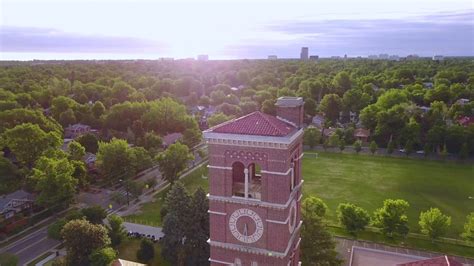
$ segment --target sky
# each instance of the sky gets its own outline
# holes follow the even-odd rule
[[[244,0],[238,1],[144,0],[58,0],[52,1],[0,0],[0,60],[65,59],[156,59],[162,57],[185,58],[195,57],[200,54],[208,54],[210,59],[265,58],[269,55],[276,55],[280,58],[298,58],[302,46],[309,47],[309,54],[323,57],[348,55],[350,57],[384,53],[405,56],[411,54],[430,56],[437,54],[448,56],[474,56],[474,0],[335,0],[326,1],[318,0]]]

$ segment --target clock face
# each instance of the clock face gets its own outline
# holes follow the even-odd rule
[[[264,229],[262,221],[259,215],[255,212],[249,209],[241,208],[233,212],[229,219],[229,228],[233,236],[240,241],[246,243],[253,243],[259,240],[263,234]]]

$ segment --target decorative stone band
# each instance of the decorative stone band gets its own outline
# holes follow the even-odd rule
[[[217,263],[227,265],[234,265],[234,263],[230,262],[220,261],[222,260],[216,260],[209,258],[209,262]]]
[[[220,212],[208,210],[208,213],[211,214],[220,215],[225,216],[228,214],[226,213]]]
[[[261,173],[277,175],[281,175],[285,176],[289,175],[292,169],[290,168],[285,172],[277,172],[271,171],[261,170]],[[211,169],[228,170],[232,170],[232,167],[218,166],[210,165],[206,166]]]
[[[208,242],[210,246],[218,247],[220,248],[238,251],[239,252],[245,252],[247,253],[261,255],[275,257],[282,259],[286,257],[289,253],[297,235],[301,228],[302,222],[301,220],[296,229],[293,233],[287,246],[284,252],[277,252],[266,249],[245,246],[237,244],[226,243],[215,241],[208,239],[207,243]],[[301,239],[302,238],[298,238],[295,248],[297,249],[300,243]]]
[[[217,133],[210,131],[204,131],[204,137],[207,143],[210,144],[233,145],[238,146],[256,147],[260,147],[276,149],[288,149],[291,144],[303,134],[303,129],[300,129],[291,135],[283,137],[264,136],[250,135],[233,134],[221,133]]]
[[[211,169],[215,169],[226,170],[232,170],[232,167],[216,166],[210,165],[206,166]]]
[[[284,221],[280,221],[267,219],[266,221],[270,223],[280,224],[284,225],[288,223],[290,218],[288,215],[288,218]]]
[[[229,197],[217,196],[208,194],[207,196],[209,200],[213,201],[231,203],[236,203],[251,206],[258,206],[271,208],[281,210],[287,209],[288,208],[290,204],[292,199],[294,199],[299,191],[300,191],[303,184],[304,180],[301,180],[301,181],[293,190],[290,194],[288,201],[284,204],[281,204],[265,202],[258,200],[251,199],[247,199],[240,197]],[[296,199],[299,200],[301,199]]]

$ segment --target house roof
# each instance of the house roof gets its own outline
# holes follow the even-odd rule
[[[369,137],[370,135],[370,131],[366,129],[360,128],[359,128],[354,131],[354,136],[357,137]]]
[[[67,127],[66,129],[70,130],[83,129],[90,128],[90,126],[84,124],[78,123],[76,124],[74,124]]]
[[[438,257],[427,259],[410,262],[407,263],[397,264],[397,266],[462,266],[462,264],[451,257],[445,256],[441,256],[439,257]]]
[[[6,195],[5,198],[10,199],[23,199],[34,200],[34,195],[30,193],[23,190],[18,190],[16,191]]]
[[[176,133],[171,133],[163,137],[163,144],[166,145],[170,145],[174,143],[183,137],[182,133],[180,133],[174,132]]]
[[[210,129],[209,131],[217,133],[238,134],[247,135],[270,136],[279,137],[286,136],[295,131],[296,127],[288,123],[273,116],[257,111],[236,119],[234,119],[216,126]]]

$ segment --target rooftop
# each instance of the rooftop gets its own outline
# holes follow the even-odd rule
[[[285,96],[278,98],[276,104],[275,104],[276,106],[287,107],[292,107],[301,106],[305,103],[304,102],[302,97],[294,97]]]
[[[295,131],[297,129],[292,125],[271,115],[265,114],[259,111],[257,111],[236,119],[234,119],[216,126],[208,130],[208,132],[233,134],[265,136],[280,137],[286,136]]]

